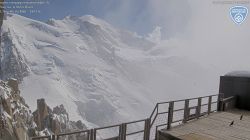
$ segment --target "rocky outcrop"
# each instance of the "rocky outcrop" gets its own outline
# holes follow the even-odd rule
[[[40,131],[45,129],[45,123],[43,123],[46,119],[49,114],[49,108],[45,102],[45,100],[44,99],[41,99],[37,100],[37,110],[33,113],[34,119],[34,120],[37,125],[38,130]]]
[[[0,81],[0,126],[1,124],[0,130],[1,134],[0,135],[0,140],[28,140],[29,136],[28,132],[31,130],[35,131],[35,126],[33,121],[31,112],[28,107],[25,103],[24,99],[20,96],[20,93],[18,89],[18,84],[17,80],[13,79],[11,79],[7,82]]]
[[[37,99],[37,110],[32,113],[29,109],[29,106],[25,102],[20,93],[18,86],[18,81],[14,79],[9,79],[8,82],[0,81],[0,140],[27,140],[31,137],[36,136],[56,134],[64,132],[68,132],[86,129],[86,126],[80,121],[75,122],[69,120],[69,116],[66,110],[63,105],[57,106],[52,109],[47,105],[44,99]],[[72,139],[76,139],[73,136]]]
[[[34,120],[37,125],[37,129],[40,131],[48,130],[51,132],[49,133],[57,134],[63,132],[67,132],[75,130],[81,130],[86,129],[86,126],[80,121],[75,122],[69,120],[69,117],[67,112],[63,105],[57,106],[53,108],[53,110],[47,105],[44,99],[38,99],[37,102],[37,110],[33,112]],[[48,131],[45,132],[48,133]]]

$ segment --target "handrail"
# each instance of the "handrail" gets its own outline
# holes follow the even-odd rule
[[[230,97],[222,99],[223,102],[225,102],[232,99],[235,99],[235,96],[230,96]]]
[[[115,124],[117,125],[112,125],[103,127],[95,128],[95,130],[99,130],[111,128],[115,127],[119,127],[121,125],[119,124]]]
[[[142,119],[140,120],[128,122],[126,122],[127,125],[130,124],[141,122],[145,121],[147,119]]]
[[[138,131],[137,131],[126,134],[127,136],[136,134],[144,132],[144,130],[140,130]]]
[[[76,131],[72,132],[60,133],[56,135],[58,136],[62,136],[75,134],[80,133],[89,133],[90,130],[83,130],[81,131]]]
[[[39,136],[30,138],[33,140],[42,139],[49,138],[47,139],[51,138],[51,135],[47,136]]]
[[[219,99],[218,105],[219,109],[219,111],[224,111],[230,109],[234,107],[236,103],[236,98],[237,100],[236,96],[229,96],[231,97],[223,98]]]
[[[88,130],[78,131],[58,134],[57,137],[75,134],[83,133],[87,133],[88,137],[88,140],[96,140],[97,132],[99,130],[108,129],[116,127],[120,128],[119,129],[119,136],[113,137],[122,140],[126,140],[126,136],[128,136],[140,133],[144,133],[144,140],[149,140],[152,132],[155,133],[155,138],[157,138],[157,135],[155,131],[156,130],[157,131],[159,127],[166,126],[167,126],[167,130],[171,128],[171,124],[179,122],[185,123],[191,119],[195,119],[206,114],[211,114],[209,113],[213,112],[211,108],[212,104],[218,104],[220,100],[219,99],[219,94],[215,94],[215,95],[191,98],[165,102],[160,102],[156,104],[149,118],[124,123],[102,127],[92,129]],[[144,121],[144,129],[142,130],[137,130],[127,133],[127,125],[139,123]],[[166,122],[161,122],[158,125],[156,121],[159,116],[164,114],[167,114],[168,116],[165,121]],[[183,111],[183,117],[177,120],[173,120],[175,111],[176,112],[181,112],[179,111]],[[174,104],[178,102],[183,102],[184,104],[184,108],[180,108],[176,109],[175,108]],[[168,104],[168,108],[167,108],[163,111],[159,111],[160,106],[164,104]],[[33,137],[32,140],[44,138],[50,138],[52,137],[52,140],[54,140],[52,136],[39,136],[41,137]],[[188,102],[192,100],[197,100],[197,105],[191,106],[190,107]],[[207,112],[201,112],[201,107],[205,107],[203,106],[207,106],[208,109]],[[212,98],[216,96],[218,96],[218,101],[212,101]],[[205,103],[201,104],[204,98],[208,98],[208,99],[207,103]],[[195,114],[190,114],[190,110],[195,110]],[[233,97],[228,98],[224,101],[228,100],[233,99]],[[154,129],[153,125],[156,128]],[[153,131],[150,131],[153,129]]]

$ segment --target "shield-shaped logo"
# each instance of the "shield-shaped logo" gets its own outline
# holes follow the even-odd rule
[[[230,11],[230,15],[232,19],[236,24],[240,24],[246,19],[248,12],[248,8],[244,6],[235,6],[231,8]]]

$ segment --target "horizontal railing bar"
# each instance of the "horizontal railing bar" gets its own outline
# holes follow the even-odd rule
[[[218,102],[219,101],[213,101],[215,102],[211,102],[211,104],[214,104]]]
[[[103,140],[107,139],[105,140],[119,140],[119,136],[116,136],[112,137],[103,139]]]
[[[224,102],[235,98],[235,96],[231,96],[231,97],[226,98],[222,100]]]
[[[176,103],[177,102],[183,102],[187,99],[180,99],[178,100],[171,101]]]
[[[201,106],[207,106],[208,104],[207,102],[206,104],[202,104]]]
[[[65,133],[60,133],[56,136],[62,136],[75,134],[82,133],[89,133],[91,131],[89,130],[84,130],[82,131],[78,131]]]
[[[192,107],[187,107],[190,109],[195,109],[199,106],[190,106]]]
[[[211,95],[205,96],[197,97],[186,99],[189,100],[193,100],[201,98],[201,99],[211,97],[218,96],[218,94],[213,94],[215,95]]]
[[[144,132],[144,130],[140,130],[141,131],[132,132],[125,135],[127,136],[132,135]]]
[[[168,124],[166,123],[162,124],[156,126],[157,128],[162,126],[166,126]]]
[[[167,104],[171,102],[169,101],[165,102],[159,102],[158,105],[165,104]]]
[[[164,102],[160,102],[157,104],[165,104],[171,102],[179,102],[187,100],[193,100],[201,98],[206,98],[211,97],[218,96],[218,94],[213,94],[215,95],[211,95],[205,96],[197,97],[185,99],[176,100],[172,101]]]
[[[118,124],[114,125],[104,127],[96,128],[95,129],[95,130],[99,130],[111,128],[116,127],[118,127],[122,124]]]
[[[179,109],[173,110],[174,112],[183,111],[185,109],[183,108]]]
[[[51,138],[51,135],[47,136],[39,136],[30,138],[33,140],[38,139],[48,138]]]
[[[128,125],[129,124],[137,123],[142,122],[148,120],[146,119],[142,119],[140,120],[128,122],[124,123]]]
[[[158,115],[167,114],[168,112],[167,110],[166,112],[162,112],[158,113]]]

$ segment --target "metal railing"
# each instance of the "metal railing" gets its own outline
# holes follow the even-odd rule
[[[190,120],[197,119],[202,116],[209,114],[217,110],[219,102],[223,102],[219,93],[215,95],[180,100],[165,102],[161,102],[157,103],[154,109],[149,118],[130,122],[114,125],[86,130],[67,133],[63,133],[55,135],[50,136],[38,137],[33,137],[32,140],[67,140],[76,139],[76,136],[82,140],[95,140],[99,139],[110,140],[124,140],[129,139],[128,137],[135,135],[142,134],[138,137],[133,137],[130,139],[142,139],[144,140],[157,139],[157,132],[159,128],[163,127],[170,130],[172,126],[175,126],[180,124],[185,123]],[[104,138],[100,131],[107,130],[112,128],[112,132],[117,132],[116,136],[108,136]],[[128,127],[131,125],[135,125],[138,124],[137,126],[144,126],[141,129],[137,128],[129,131]],[[142,123],[140,125],[137,123]]]
[[[221,111],[225,111],[229,110],[233,108],[235,108],[237,99],[237,96],[233,96],[225,98],[221,97],[220,102],[218,104],[218,110]]]
[[[215,111],[217,111],[218,95],[218,94],[214,95],[208,96],[179,100],[166,102],[163,102],[157,103],[151,115],[150,114],[150,119],[152,120],[150,125],[152,129],[151,129],[153,136],[151,136],[152,140],[153,138],[157,139],[157,131],[158,131],[160,127],[164,127],[167,129],[171,129],[172,126],[178,125],[184,123],[185,123],[190,120],[197,119],[202,116],[209,114]],[[157,119],[161,117],[158,116],[164,116],[163,118],[166,120],[158,120],[158,122],[157,123]],[[165,106],[165,110],[161,111],[160,110],[161,106]],[[155,131],[154,129],[155,126]]]

